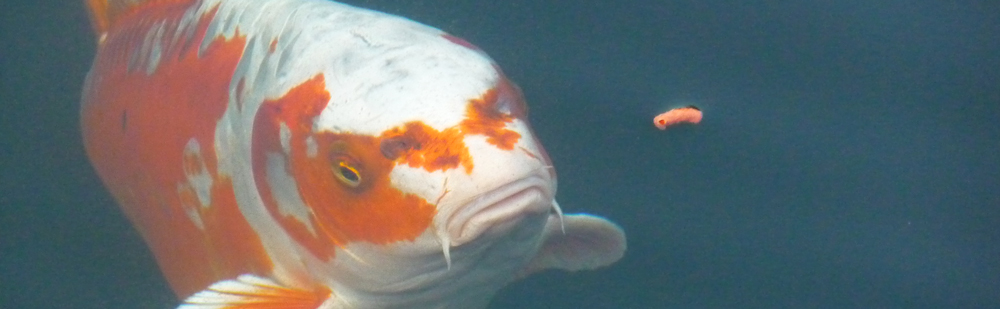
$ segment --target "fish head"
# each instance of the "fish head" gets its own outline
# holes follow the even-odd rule
[[[253,127],[252,156],[255,182],[267,214],[281,232],[288,235],[298,255],[290,260],[302,260],[309,275],[343,291],[364,291],[397,296],[432,285],[483,286],[484,280],[496,283],[484,285],[493,290],[509,281],[539,249],[545,227],[558,212],[555,202],[556,176],[551,161],[528,124],[526,103],[520,91],[485,54],[458,38],[443,35],[413,41],[386,43],[373,36],[362,37],[370,46],[366,53],[354,49],[326,59],[353,59],[349,64],[331,60],[318,72],[277,99],[264,101],[256,114]]]

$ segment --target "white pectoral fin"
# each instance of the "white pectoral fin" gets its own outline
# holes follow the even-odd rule
[[[586,270],[593,269],[609,265],[617,261],[623,256],[626,249],[626,239],[623,230],[615,224],[603,218],[585,214],[571,214],[562,217],[562,223],[557,216],[550,216],[547,223],[542,245],[538,253],[520,273],[518,277],[524,277],[538,271],[546,269],[560,269],[569,271]]]
[[[325,304],[332,294],[327,290],[303,290],[284,286],[270,279],[248,274],[244,274],[235,279],[216,282],[207,288],[189,297],[177,309],[210,309],[233,308],[272,308],[309,309],[326,308]]]

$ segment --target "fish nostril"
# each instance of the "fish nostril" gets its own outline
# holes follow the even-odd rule
[[[390,160],[395,160],[411,149],[420,149],[420,144],[415,140],[406,136],[397,136],[383,139],[380,144],[380,150],[384,157]]]
[[[504,79],[498,86],[500,92],[496,108],[500,111],[513,117],[523,119],[527,116],[528,108],[523,96],[521,89],[516,85],[508,80]]]

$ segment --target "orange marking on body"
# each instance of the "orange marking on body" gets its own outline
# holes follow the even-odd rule
[[[664,130],[668,127],[682,123],[698,124],[702,119],[702,113],[696,106],[688,106],[685,107],[673,109],[657,116],[654,119],[654,124],[659,130]]]
[[[273,38],[270,43],[269,46],[269,53],[274,53],[276,50],[278,41],[277,38]]]
[[[120,17],[110,28],[105,43],[99,48],[82,108],[81,119],[86,149],[97,171],[124,211],[146,240],[171,286],[179,297],[185,297],[217,281],[246,273],[266,273],[273,267],[258,236],[239,211],[231,179],[218,172],[214,141],[216,124],[225,112],[229,101],[229,84],[244,50],[246,39],[238,34],[229,40],[223,37],[205,38],[208,25],[215,16],[217,8],[207,12],[200,18],[190,42],[163,41],[163,54],[155,72],[147,76],[145,69],[128,71],[129,56],[141,49],[150,25],[163,21],[165,33],[176,32],[183,14],[191,8],[186,2],[159,1]],[[184,172],[210,176],[211,182],[209,207],[202,207]],[[191,139],[198,143],[201,154],[185,154],[185,147]],[[204,232],[189,217],[195,213],[203,223]],[[198,48],[205,39],[211,41],[199,56]],[[177,47],[186,43],[195,47],[187,49]]]
[[[324,76],[320,74],[292,89],[279,99],[265,101],[255,117],[252,146],[254,174],[258,188],[269,211],[294,239],[319,258],[328,259],[333,256],[335,248],[354,242],[385,244],[402,241],[412,241],[430,226],[436,208],[417,196],[403,193],[393,187],[388,176],[395,163],[382,154],[380,138],[353,134],[339,134],[325,131],[317,132],[313,130],[316,119],[331,98],[325,87]],[[273,190],[290,189],[287,185],[269,183],[268,156],[282,158],[286,174],[295,180],[296,188],[304,203],[311,210],[308,223],[289,215],[282,214],[281,207],[298,207],[302,205],[278,205]],[[288,128],[290,152],[286,154],[282,147],[280,129],[282,124]],[[316,143],[317,155],[310,156],[308,150],[310,139]],[[345,177],[343,173],[357,171],[357,175]],[[309,231],[308,226],[314,227],[316,234]],[[353,178],[358,178],[356,183],[348,182]]]

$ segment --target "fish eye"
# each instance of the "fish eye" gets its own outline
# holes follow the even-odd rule
[[[334,168],[334,174],[339,181],[345,185],[351,188],[355,188],[359,186],[362,180],[360,173],[357,168],[352,165],[348,162],[344,160],[340,160]]]

